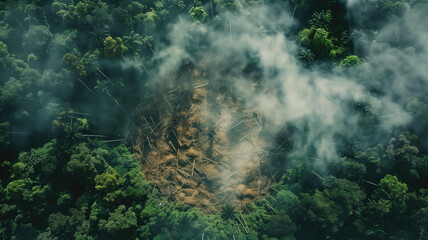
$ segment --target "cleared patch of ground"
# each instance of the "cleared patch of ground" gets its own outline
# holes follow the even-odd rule
[[[262,129],[262,118],[256,109],[247,109],[243,103],[232,95],[226,87],[214,86],[203,72],[192,69],[185,69],[180,73],[162,82],[168,84],[160,86],[157,91],[145,99],[135,113],[137,117],[138,136],[134,147],[142,163],[142,170],[148,180],[157,185],[164,196],[170,200],[189,204],[206,212],[217,212],[226,204],[230,204],[237,209],[241,209],[255,200],[266,196],[272,184],[272,177],[263,175],[263,165],[267,160],[268,153],[265,149],[265,144],[260,136]]]

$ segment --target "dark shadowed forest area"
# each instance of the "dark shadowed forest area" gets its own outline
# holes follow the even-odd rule
[[[218,240],[222,239],[303,240],[323,239],[428,240],[428,1],[421,0],[1,0],[0,5],[0,239],[28,240],[183,239]]]

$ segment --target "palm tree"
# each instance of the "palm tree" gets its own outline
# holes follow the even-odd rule
[[[256,36],[261,37],[265,37],[267,34],[267,29],[262,25],[259,27],[257,27],[255,28]]]
[[[299,51],[298,55],[298,59],[302,62],[308,64],[313,60],[314,60],[315,56],[314,53],[310,52],[312,51],[308,49],[308,50],[303,49]]]
[[[104,92],[108,94],[110,96],[111,96],[109,92],[108,93],[108,89],[107,87],[108,81],[104,80],[97,80],[97,85],[93,88],[98,92]]]
[[[314,12],[311,17],[309,21],[310,24],[317,27],[318,28],[322,28],[327,29],[332,19],[331,11],[329,10],[325,11],[323,10],[320,12]]]
[[[221,218],[225,220],[232,219],[235,217],[235,211],[232,205],[228,204],[222,207],[221,215]]]

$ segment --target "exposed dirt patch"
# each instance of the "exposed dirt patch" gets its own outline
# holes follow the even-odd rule
[[[228,203],[239,209],[259,198],[264,197],[271,186],[271,178],[263,175],[262,167],[268,155],[265,149],[265,144],[259,136],[262,129],[262,119],[258,111],[254,109],[247,109],[243,103],[228,92],[226,88],[220,89],[211,85],[208,77],[203,72],[187,69],[163,82],[167,82],[169,86],[160,86],[158,91],[143,101],[143,105],[136,110],[138,131],[138,135],[135,148],[142,163],[142,170],[149,181],[157,185],[162,193],[171,200],[189,204],[206,212],[217,212],[224,205]]]

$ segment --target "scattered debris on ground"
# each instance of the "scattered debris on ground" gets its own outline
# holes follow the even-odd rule
[[[217,212],[226,204],[230,204],[239,210],[258,199],[266,196],[272,184],[272,178],[263,174],[262,165],[267,161],[268,153],[259,135],[262,130],[262,117],[256,109],[248,109],[225,88],[210,85],[209,78],[202,72],[189,68],[165,81],[169,85],[160,87],[152,95],[148,96],[134,113],[137,118],[138,136],[134,147],[142,163],[142,170],[148,180],[157,185],[163,195],[172,201],[176,201],[188,204],[208,212]]]

